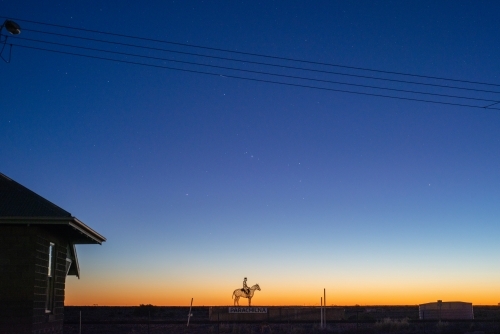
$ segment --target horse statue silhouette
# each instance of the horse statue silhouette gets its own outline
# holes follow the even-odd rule
[[[249,288],[249,293],[247,294],[244,290],[240,288],[233,291],[232,298],[234,297],[234,306],[239,306],[239,297],[248,298],[249,306],[251,306],[251,300],[254,294],[255,290],[257,290],[261,291],[261,290],[258,284],[256,284]]]

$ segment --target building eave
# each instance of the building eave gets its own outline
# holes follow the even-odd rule
[[[0,217],[0,224],[27,225],[56,226],[65,226],[76,233],[71,233],[71,244],[101,244],[106,241],[106,238],[101,235],[76,218],[74,217],[63,218],[59,217]]]

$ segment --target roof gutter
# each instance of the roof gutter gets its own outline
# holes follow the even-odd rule
[[[97,243],[102,245],[102,242],[106,241],[106,238],[101,235],[76,218],[74,217],[55,217],[57,218],[49,217],[0,217],[0,223],[14,224],[18,224],[49,225],[66,225],[71,227]]]

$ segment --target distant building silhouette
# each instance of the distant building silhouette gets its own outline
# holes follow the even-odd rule
[[[76,252],[75,244],[102,244],[106,239],[66,211],[21,185],[0,173],[0,333],[63,333],[65,282],[67,275],[81,276]]]
[[[419,318],[423,320],[451,320],[458,319],[462,320],[467,319],[474,319],[473,308],[472,303],[464,302],[442,302],[440,299],[436,302],[421,304],[419,306]]]

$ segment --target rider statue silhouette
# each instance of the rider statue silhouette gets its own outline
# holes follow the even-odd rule
[[[242,291],[243,291],[247,294],[249,294],[250,290],[249,286],[248,288],[246,281],[247,283],[247,278],[245,277],[243,281],[243,287]]]
[[[243,281],[243,288],[237,288],[237,289],[233,291],[232,297],[234,300],[234,306],[239,306],[239,302],[238,302],[241,297],[246,298],[248,298],[249,307],[251,307],[251,300],[254,296],[255,291],[261,291],[260,285],[256,284],[250,287],[248,287],[247,282],[247,278],[245,277]]]

